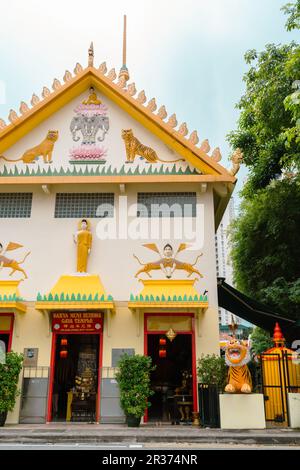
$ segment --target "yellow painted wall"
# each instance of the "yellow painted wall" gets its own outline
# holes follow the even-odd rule
[[[13,333],[12,345],[11,349],[16,352],[23,353],[25,348],[38,348],[38,366],[50,366],[50,359],[52,334],[49,328],[48,317],[40,312],[34,310],[34,302],[27,302],[27,312],[23,314],[15,314],[14,328]],[[17,423],[19,419],[20,401],[20,396],[17,400],[14,411],[8,414],[7,423]],[[22,377],[22,373],[21,371],[19,383],[21,388]]]

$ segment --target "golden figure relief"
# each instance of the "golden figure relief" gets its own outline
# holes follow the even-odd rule
[[[126,158],[127,158],[125,163],[133,163],[137,154],[143,159],[145,159],[147,163],[157,163],[158,161],[164,163],[174,163],[180,161],[185,161],[181,158],[174,160],[163,160],[159,158],[155,150],[150,147],[143,145],[133,134],[132,129],[123,130],[121,135],[123,139],[125,144],[126,154]]]
[[[88,98],[81,103],[87,105],[93,104],[98,105],[102,104],[101,103],[101,102],[98,98],[96,93],[95,92],[94,87],[90,87],[89,91],[90,93]]]
[[[179,252],[184,250],[190,246],[185,243],[181,243],[177,251],[174,256],[172,247],[169,243],[165,245],[163,251],[163,256],[158,260],[154,262],[146,263],[142,263],[136,255],[133,255],[137,260],[143,267],[136,273],[135,277],[137,277],[141,274],[144,273],[151,277],[150,272],[153,270],[162,270],[167,278],[170,279],[172,276],[175,270],[183,270],[187,272],[189,277],[194,273],[198,275],[201,279],[204,276],[194,267],[198,260],[204,253],[200,253],[193,264],[182,262],[177,260],[176,257]],[[143,246],[147,248],[160,254],[159,250],[155,244],[144,244]]]
[[[58,138],[59,134],[58,130],[49,130],[45,139],[38,145],[26,151],[19,159],[13,160],[8,159],[4,156],[0,156],[3,159],[8,162],[15,163],[22,160],[25,164],[33,163],[41,156],[43,157],[44,163],[52,163],[52,156],[54,145]]]
[[[90,222],[86,219],[82,219],[79,223],[79,228],[76,234],[73,235],[74,242],[77,244],[77,272],[82,272],[87,273],[87,267],[88,255],[90,254],[92,242],[92,235],[90,229]]]
[[[20,265],[24,263],[24,262],[30,253],[29,251],[20,262],[13,259],[6,257],[5,255],[7,251],[12,251],[19,248],[23,247],[23,245],[17,244],[19,243],[9,242],[5,250],[3,246],[0,242],[0,271],[4,268],[10,268],[11,270],[10,274],[8,275],[12,276],[16,271],[22,272],[24,276],[24,280],[28,278],[26,273],[24,270]]]

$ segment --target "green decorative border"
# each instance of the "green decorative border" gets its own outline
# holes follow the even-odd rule
[[[38,292],[37,299],[38,302],[75,302],[102,302],[113,301],[113,297],[109,294],[106,298],[103,293],[100,298],[98,293],[96,293],[93,298],[92,294],[88,295],[84,294],[82,296],[79,292],[78,294],[72,293],[71,295],[62,293],[60,295],[56,294],[53,297],[53,294],[43,295]]]
[[[0,176],[4,177],[29,176],[27,177],[36,176],[111,176],[115,176],[119,175],[124,176],[159,175],[197,175],[201,174],[198,170],[192,169],[188,166],[185,168],[177,168],[175,164],[171,167],[167,167],[163,164],[159,167],[154,168],[150,164],[148,168],[143,168],[137,167],[134,169],[125,165],[118,169],[114,168],[110,165],[107,167],[98,164],[97,167],[91,167],[85,162],[85,168],[77,168],[75,165],[65,169],[62,167],[53,169],[49,165],[47,169],[39,167],[32,167],[26,166],[26,169],[18,169],[17,165],[9,166],[5,165],[2,172],[0,172]]]
[[[136,295],[130,294],[130,302],[207,302],[209,298],[205,295],[200,295],[188,296],[186,295],[182,296],[178,296],[174,295],[173,297],[169,296],[166,297],[163,293],[162,296],[158,296],[154,297],[153,295],[147,295],[144,297],[141,293],[140,295]]]
[[[15,302],[24,301],[24,299],[20,297],[15,294],[11,295],[6,295],[5,293],[2,297],[2,295],[0,295],[0,302]]]

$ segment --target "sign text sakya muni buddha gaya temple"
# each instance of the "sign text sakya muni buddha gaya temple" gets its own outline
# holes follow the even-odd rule
[[[168,421],[165,403],[184,384],[188,402],[183,412],[187,414],[198,411],[196,361],[203,354],[219,353],[218,309],[215,244],[215,233],[234,188],[242,154],[238,150],[232,155],[230,169],[220,165],[221,155],[219,148],[211,149],[207,138],[199,138],[196,130],[190,132],[186,123],[178,123],[175,113],[169,115],[165,106],[157,104],[156,98],[148,99],[144,90],[138,90],[129,78],[124,40],[123,63],[119,73],[107,69],[105,62],[98,66],[94,64],[94,51],[91,43],[86,69],[77,63],[73,73],[66,71],[62,80],[54,79],[51,89],[44,86],[40,97],[33,93],[30,106],[23,101],[18,112],[11,110],[7,122],[0,120],[0,213],[1,220],[0,271],[0,338],[9,350],[24,353],[24,365],[20,380],[21,394],[13,411],[8,414],[7,423],[40,423],[52,421],[93,421],[103,423],[123,423],[124,418],[119,402],[119,391],[114,377],[119,358],[123,353],[149,355],[157,367],[150,377],[154,394],[144,421]]]

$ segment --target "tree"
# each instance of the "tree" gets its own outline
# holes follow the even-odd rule
[[[288,15],[288,18],[285,26],[288,31],[290,31],[294,29],[300,29],[300,0],[298,0],[294,3],[289,3],[282,7],[283,12]]]
[[[260,355],[263,351],[264,352],[273,346],[273,342],[269,333],[261,328],[257,327],[255,327],[252,332],[251,335],[251,352],[256,356]]]
[[[232,250],[231,254],[234,270],[234,281],[238,289],[250,296],[272,307],[276,311],[292,318],[298,318],[300,311],[300,249],[299,238],[300,216],[300,177],[296,176],[272,182],[268,187],[260,191],[250,199],[246,199],[242,202],[240,216],[236,219],[231,228],[231,234]]]
[[[241,110],[237,129],[229,134],[228,139],[234,149],[240,147],[244,155],[244,163],[249,169],[249,177],[242,193],[245,197],[250,197],[260,189],[267,187],[269,183],[287,170],[298,168],[300,159],[299,142],[287,132],[295,126],[295,110],[293,110],[287,97],[293,93],[293,85],[300,75],[300,47],[295,43],[277,46],[273,44],[267,45],[264,51],[259,53],[255,50],[248,51],[245,55],[245,59],[250,68],[243,78],[246,84],[246,90],[237,106]]]

